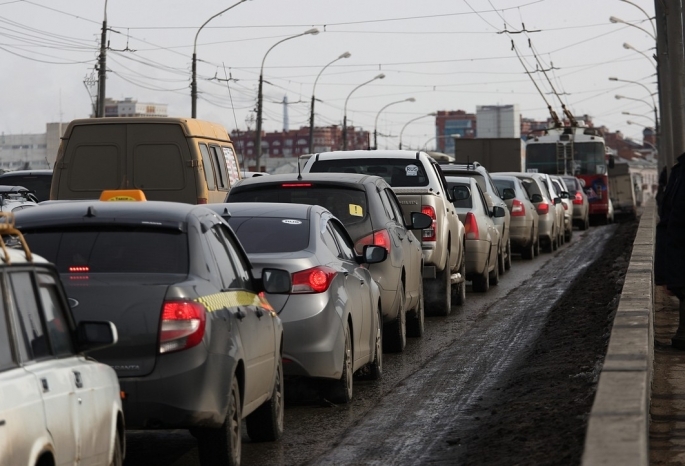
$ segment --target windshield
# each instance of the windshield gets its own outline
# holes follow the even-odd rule
[[[414,158],[409,159],[365,158],[343,158],[345,159],[325,160],[320,160],[315,162],[310,169],[311,173],[322,172],[347,173],[352,173],[372,175],[383,177],[388,184],[393,187],[415,187],[428,186],[429,182],[425,169],[421,161]]]
[[[557,164],[557,143],[527,143],[526,148],[526,171],[553,174],[567,172],[575,175],[582,174],[606,174],[605,155],[605,146],[603,142],[577,142],[572,145],[559,145],[560,149],[559,155],[560,159]],[[566,171],[564,167],[564,156],[566,163]],[[571,155],[571,146],[573,150]]]
[[[301,219],[273,218],[268,217],[232,217],[227,221],[233,229],[241,243],[247,253],[286,253],[299,251],[307,248],[309,244],[309,221]]]
[[[26,230],[24,236],[32,252],[41,256],[55,264],[60,273],[70,272],[70,267],[87,267],[89,273],[171,273],[188,274],[188,247],[186,234],[177,230],[154,229],[134,227],[81,228]]]

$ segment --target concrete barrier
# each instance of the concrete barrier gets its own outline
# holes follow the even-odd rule
[[[652,380],[654,331],[653,326],[653,269],[656,208],[653,201],[645,205],[636,236],[617,311],[613,324],[606,356],[600,375],[597,391],[589,419],[582,462],[583,466],[606,465],[649,465],[649,433],[650,393]]]

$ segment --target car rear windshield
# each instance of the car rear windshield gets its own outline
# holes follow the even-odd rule
[[[488,192],[487,185],[484,175],[477,171],[473,170],[454,170],[444,169],[445,176],[449,176],[470,177],[475,179],[481,189],[484,193]]]
[[[529,197],[533,197],[531,195],[538,194],[542,195],[542,193],[539,188],[539,187],[536,182],[532,179],[528,178],[521,178],[521,182]]]
[[[322,187],[313,186],[309,183],[284,183],[280,185],[258,185],[245,190],[234,190],[228,195],[229,202],[257,202],[290,203],[313,205],[319,205],[329,210],[334,215],[347,227],[364,221],[368,215],[366,191],[336,187]]]
[[[497,179],[493,179],[493,182],[501,194],[505,188],[513,189],[515,193],[516,191],[515,182],[510,180]]]
[[[421,161],[416,159],[356,158],[343,158],[345,159],[325,160],[315,161],[310,170],[312,172],[354,173],[379,176],[384,178],[387,183],[394,187],[417,187],[428,186],[429,182],[425,169]]]
[[[22,186],[29,190],[34,192],[39,201],[48,200],[50,190],[52,175],[3,175],[0,179],[0,185],[17,186]]]
[[[243,247],[247,253],[285,253],[301,251],[309,246],[309,221],[304,219],[277,218],[271,217],[231,217],[228,222],[238,237]]]
[[[471,192],[471,196],[466,199],[460,200],[455,200],[452,204],[457,208],[466,208],[471,209],[473,206],[472,198],[475,193]],[[471,189],[470,185],[465,183],[449,182],[448,180],[448,189],[452,192],[452,188],[456,186],[465,187]]]
[[[25,230],[24,236],[32,252],[41,256],[55,264],[59,272],[64,273],[76,270],[80,270],[92,273],[162,273],[187,274],[189,267],[187,235],[178,230],[151,228],[136,227],[78,228],[64,228]],[[88,267],[85,271],[78,267]]]
[[[569,190],[574,191],[578,190],[577,182],[577,178],[563,177],[564,182],[568,188]]]

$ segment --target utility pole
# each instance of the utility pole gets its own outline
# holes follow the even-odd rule
[[[100,49],[98,77],[98,101],[96,117],[101,118],[105,116],[105,106],[106,84],[106,70],[107,28],[107,0],[105,0],[105,12],[102,25]]]
[[[672,166],[677,156],[685,152],[685,114],[685,94],[683,88],[685,84],[685,61],[683,45],[683,22],[681,0],[665,0],[666,9],[668,59],[670,68],[670,89],[668,99],[671,103],[672,141],[672,150],[667,154],[668,168]]]

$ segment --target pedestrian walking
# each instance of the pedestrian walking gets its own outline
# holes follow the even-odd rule
[[[672,347],[685,350],[685,152],[678,157],[677,162],[672,169],[659,206],[659,223],[657,224],[655,254],[655,284],[664,286],[680,300],[680,321],[678,330],[672,340]]]

